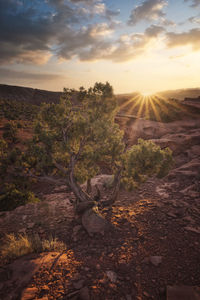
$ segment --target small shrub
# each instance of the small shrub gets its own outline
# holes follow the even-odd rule
[[[16,123],[14,121],[10,121],[10,122],[5,124],[4,127],[4,129],[3,138],[7,140],[12,143],[16,143],[17,141],[17,129],[18,131]]]
[[[42,240],[39,236],[38,234],[37,234],[33,236],[27,236],[25,233],[24,235],[20,234],[21,235],[16,236],[12,233],[5,236],[5,242],[1,249],[1,255],[4,260],[10,260],[31,253],[38,253],[48,251],[62,251],[66,249],[66,245],[62,242],[57,239],[50,236],[48,240]]]
[[[8,153],[7,157],[8,159],[8,164],[13,164],[17,162],[20,162],[21,158],[21,151],[17,148],[16,148],[12,150]]]
[[[14,234],[10,234],[6,236],[6,238],[4,246],[2,247],[1,254],[3,258],[10,259],[22,256],[29,253],[33,252],[32,245],[32,244],[26,235],[19,235],[17,238]]]
[[[18,122],[17,123],[17,128],[19,129],[23,128],[22,123]]]
[[[66,245],[62,242],[60,241],[55,237],[49,236],[49,238],[47,239],[41,239],[39,235],[37,234],[36,234],[31,237],[27,238],[30,240],[32,247],[33,252],[37,253],[41,252],[56,251],[61,251],[66,249]]]
[[[5,211],[12,210],[19,206],[24,205],[28,203],[36,203],[40,201],[32,192],[28,191],[20,191],[12,184],[6,186],[5,192],[4,194],[0,196],[0,211]]]
[[[52,236],[47,240],[43,240],[42,243],[42,251],[58,251],[65,250],[66,248],[66,246],[63,242],[59,241],[57,238],[53,238]]]

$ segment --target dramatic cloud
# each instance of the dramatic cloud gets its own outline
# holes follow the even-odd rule
[[[143,3],[132,10],[128,23],[130,25],[134,25],[142,21],[152,21],[156,20],[160,18],[164,18],[165,16],[165,12],[164,14],[163,9],[167,4],[168,3],[164,0],[145,0]]]
[[[190,45],[192,46],[193,50],[200,50],[200,29],[198,28],[194,28],[187,32],[177,33],[172,33],[174,32],[167,33],[168,45],[170,47],[174,47]]]
[[[99,24],[91,25],[86,28],[80,29],[79,31],[70,29],[68,30],[67,35],[68,38],[66,42],[66,33],[62,36],[60,36],[59,41],[60,46],[57,52],[57,54],[60,58],[69,59],[76,55],[81,57],[81,53],[86,51],[84,50],[87,49],[92,48],[96,48],[101,44],[105,44],[105,37],[109,36],[112,32],[115,25],[116,24],[111,24],[110,26],[105,23],[103,23]]]
[[[139,56],[151,47],[154,47],[156,40],[160,35],[165,33],[167,37],[167,43],[169,47],[191,44],[194,50],[199,49],[199,29],[195,28],[188,32],[178,33],[170,32],[166,34],[165,27],[176,25],[173,21],[167,20],[163,9],[167,4],[167,0],[145,0],[138,6],[134,8],[128,21],[129,25],[134,25],[143,20],[148,21],[156,21],[156,25],[151,25],[144,31],[139,33],[131,32],[129,27],[126,34],[121,34],[121,23],[116,18],[120,12],[119,10],[112,10],[107,7],[106,2],[102,0],[36,0],[32,1],[8,0],[0,0],[0,64],[3,65],[16,63],[25,64],[46,64],[52,57],[61,60],[68,60],[75,58],[82,61],[109,60],[116,62],[120,62],[127,61]],[[189,22],[198,23],[198,17],[191,17]],[[127,28],[127,24],[123,24],[123,28]],[[192,1],[193,5],[199,1]]]
[[[51,47],[50,45],[55,42],[57,31],[60,27],[65,28],[66,22],[71,23],[75,21],[75,14],[72,14],[72,9],[65,5],[65,20],[63,13],[58,10],[53,14],[48,11],[44,11],[42,14],[37,11],[35,7],[20,5],[19,2],[10,0],[1,0],[0,7],[0,41],[1,45],[0,50],[0,63],[6,62],[6,63],[15,61],[25,63],[29,62],[38,63],[46,62],[46,58],[50,57]],[[34,51],[36,55],[32,55]],[[44,57],[42,60],[42,53]]]
[[[110,42],[105,42],[99,41],[94,48],[94,46],[86,50],[79,52],[79,56],[82,61],[89,61],[98,59],[111,60],[115,62],[122,62],[130,60],[135,58],[141,55],[146,51],[148,47],[164,30],[162,27],[153,25],[146,29],[144,33],[136,33],[129,35],[123,35],[114,43]]]
[[[86,0],[82,1],[48,0],[39,1],[37,0],[28,2],[12,0],[1,0],[0,3],[0,64],[12,63],[14,62],[39,64],[46,63],[51,56],[57,53],[59,57],[66,58],[71,57],[71,52],[75,53],[77,47],[88,46],[92,45],[101,36],[106,35],[113,29],[116,24],[111,18],[115,16],[120,12],[115,11],[111,11],[100,1]],[[105,17],[108,25],[96,24],[91,24],[91,18],[95,15],[100,15],[105,21]],[[79,39],[81,41],[75,40],[70,39]],[[82,25],[85,21],[85,26]]]
[[[183,0],[186,2],[191,2],[191,6],[194,7],[200,6],[200,0]]]

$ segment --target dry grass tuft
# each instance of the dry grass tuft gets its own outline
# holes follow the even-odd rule
[[[58,239],[51,236],[50,236],[48,240],[46,239],[42,240],[39,236],[38,234],[37,234],[33,236],[27,236],[25,233],[24,235],[20,234],[16,236],[13,234],[8,234],[5,238],[5,242],[1,248],[1,257],[7,260],[13,259],[30,253],[37,253],[47,251],[62,251],[66,249],[66,245],[62,242],[58,240]]]

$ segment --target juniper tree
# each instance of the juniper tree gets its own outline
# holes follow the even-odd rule
[[[149,141],[139,140],[137,145],[130,147],[126,147],[123,138],[123,133],[115,122],[115,117],[117,110],[117,105],[116,100],[113,95],[113,90],[109,83],[104,84],[100,83],[96,83],[93,88],[86,90],[82,88],[78,91],[65,89],[59,104],[43,104],[35,124],[35,135],[28,152],[27,165],[31,174],[40,174],[40,176],[45,177],[52,181],[61,176],[65,180],[66,184],[73,192],[76,198],[75,208],[79,210],[81,206],[87,209],[92,206],[94,202],[91,196],[82,189],[80,184],[92,178],[100,172],[100,165],[104,161],[114,176],[113,185],[113,190],[109,203],[111,204],[115,201],[120,185],[130,189],[142,182],[149,176],[156,174],[160,176],[166,174],[172,162],[171,150],[167,149],[161,150],[160,147]]]

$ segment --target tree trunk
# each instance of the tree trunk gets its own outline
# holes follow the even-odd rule
[[[72,190],[76,197],[78,202],[91,201],[92,201],[92,198],[85,192],[81,189],[80,185],[76,182],[74,174],[74,169],[76,161],[74,156],[72,154],[70,161],[68,174],[67,178],[68,180],[68,184]]]
[[[96,191],[96,195],[94,196],[94,200],[98,202],[100,201],[101,197],[101,193],[99,188],[97,184],[95,185]]]
[[[68,184],[76,197],[78,202],[83,202],[92,201],[92,199],[87,193],[83,191],[79,185],[75,180],[72,175],[69,176]]]
[[[90,177],[87,181],[87,186],[86,191],[88,195],[90,195],[92,191],[91,181]]]
[[[117,199],[120,187],[121,174],[122,168],[120,168],[117,172],[114,177],[114,183],[113,181],[114,188],[111,196],[109,200],[103,202],[102,205],[104,206],[108,206],[113,204]]]
[[[99,233],[104,234],[104,233],[108,227],[108,222],[101,216],[100,215],[98,211],[98,207],[94,208],[95,204],[93,200],[88,194],[84,192],[74,179],[73,174],[70,174],[69,179],[69,185],[71,188],[76,197],[77,201],[75,205],[75,209],[78,214],[82,216],[81,217],[82,224],[85,229],[90,236],[91,236],[96,233]]]

